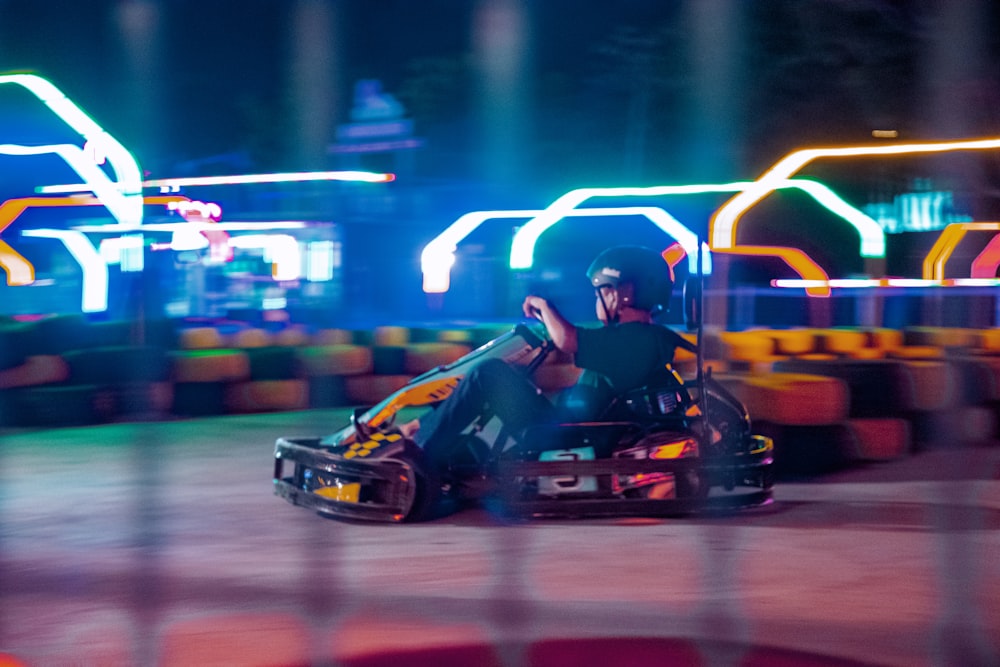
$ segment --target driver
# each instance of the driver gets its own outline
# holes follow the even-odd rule
[[[695,346],[667,327],[654,323],[654,316],[668,306],[673,287],[672,270],[659,253],[641,246],[614,246],[599,254],[586,273],[596,294],[595,313],[604,326],[587,328],[573,325],[547,299],[531,294],[522,303],[525,316],[542,321],[554,346],[571,357],[582,372],[576,384],[564,391],[553,404],[519,369],[499,359],[487,359],[473,368],[462,380],[451,395],[430,413],[394,428],[423,448],[431,465],[440,470],[446,463],[449,446],[488,408],[517,441],[529,427],[561,420],[584,421],[602,418],[617,395],[650,384],[667,374],[677,346],[693,351]],[[360,436],[370,435],[363,424],[358,424]]]

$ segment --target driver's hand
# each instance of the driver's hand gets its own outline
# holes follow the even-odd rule
[[[541,297],[530,295],[523,302],[522,307],[525,317],[542,320],[541,316],[543,308],[547,307],[547,302]]]

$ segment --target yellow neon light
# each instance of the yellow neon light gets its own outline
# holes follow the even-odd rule
[[[741,245],[734,248],[728,248],[716,249],[716,252],[738,255],[761,256],[773,256],[781,259],[808,283],[806,287],[806,293],[811,296],[826,297],[830,295],[829,276],[808,254],[797,248],[774,246],[759,246]]]
[[[10,199],[0,204],[0,234],[28,208],[43,207],[87,206],[103,205],[103,201],[93,196],[86,195],[82,196],[56,197],[31,197]],[[0,240],[0,267],[7,273],[7,284],[11,286],[24,286],[34,282],[35,272],[33,265],[4,241]],[[188,200],[183,195],[144,197],[144,204],[160,204],[165,205],[170,202]]]
[[[947,225],[938,237],[931,249],[925,257],[923,264],[922,277],[927,280],[944,280],[944,266],[967,231],[1000,231],[1000,222],[962,222]]]
[[[709,237],[712,250],[736,247],[736,226],[744,213],[809,163],[820,158],[869,157],[894,155],[935,153],[965,150],[986,150],[1000,148],[1000,138],[985,138],[987,139],[906,144],[827,147],[797,150],[787,155],[776,163],[758,179],[729,200],[712,215],[709,226]]]

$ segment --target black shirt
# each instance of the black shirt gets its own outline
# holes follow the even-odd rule
[[[668,375],[667,365],[672,363],[676,348],[686,342],[676,333],[663,325],[638,322],[630,322],[594,328],[578,328],[577,338],[578,346],[573,363],[584,371],[573,388],[561,402],[576,418],[597,419],[617,395],[653,383]]]

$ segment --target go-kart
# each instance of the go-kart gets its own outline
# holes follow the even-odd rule
[[[282,437],[275,442],[274,492],[293,504],[336,518],[391,522],[418,521],[439,517],[474,502],[507,517],[569,517],[666,516],[735,510],[765,505],[772,501],[773,443],[769,438],[751,433],[751,420],[743,405],[702,369],[700,355],[697,377],[687,383],[674,371],[663,385],[644,387],[616,397],[608,420],[551,424],[533,427],[516,442],[490,414],[483,414],[454,445],[446,465],[430,468],[419,447],[391,425],[402,415],[433,409],[453,391],[471,366],[495,356],[521,367],[530,378],[555,348],[540,325],[523,323],[456,361],[422,374],[375,406],[355,411],[349,425],[327,437]]]

